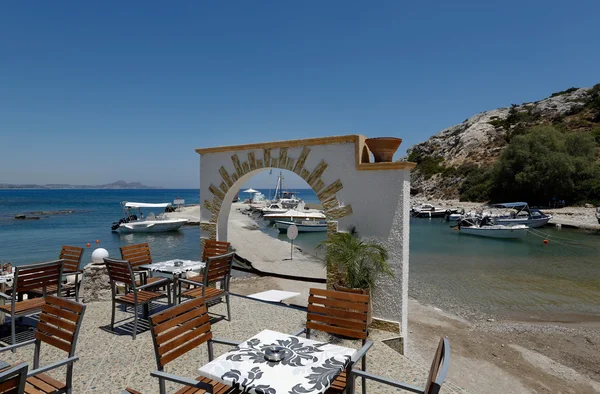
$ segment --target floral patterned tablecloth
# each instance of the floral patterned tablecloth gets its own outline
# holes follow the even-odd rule
[[[348,348],[298,337],[269,330],[265,330],[239,345],[234,349],[222,355],[199,369],[200,374],[212,379],[241,389],[248,393],[261,394],[311,394],[324,393],[335,379],[346,367],[356,350]],[[286,354],[283,360],[278,362],[272,362],[265,359],[265,349],[272,345],[284,347]]]

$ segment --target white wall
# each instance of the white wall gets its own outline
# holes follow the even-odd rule
[[[339,179],[344,187],[336,194],[338,201],[343,205],[352,205],[353,214],[339,220],[339,230],[345,230],[350,226],[355,226],[362,237],[379,241],[386,246],[390,256],[389,261],[395,278],[381,278],[376,291],[373,296],[375,317],[400,323],[401,335],[406,337],[407,329],[407,305],[409,246],[409,170],[356,170],[355,143],[342,143],[336,144],[310,146],[311,151],[304,165],[307,170],[312,171],[323,159],[329,165],[321,178],[326,186]],[[235,153],[242,162],[247,161],[247,151],[234,151],[230,152],[202,154],[201,159],[200,175],[201,187],[200,192],[201,200],[212,200],[213,196],[209,189],[211,183],[218,187],[222,180],[218,170],[223,165],[230,175],[236,172],[231,157]],[[245,175],[234,184],[225,197],[218,219],[217,236],[219,240],[227,240],[227,223],[232,199],[241,186],[253,176],[259,169]],[[303,147],[288,148],[287,156],[295,159],[299,157]],[[210,221],[212,213],[202,206],[202,221]],[[262,150],[254,150],[256,158],[264,158]],[[279,149],[271,149],[271,157],[279,157]]]

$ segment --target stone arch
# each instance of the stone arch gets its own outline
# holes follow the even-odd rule
[[[232,200],[242,185],[258,172],[268,169],[280,169],[292,171],[302,178],[316,194],[322,205],[328,220],[328,232],[338,232],[338,219],[352,214],[352,205],[343,206],[337,198],[336,193],[343,189],[343,185],[340,179],[326,185],[322,177],[329,166],[323,158],[313,169],[306,168],[305,162],[310,154],[310,148],[306,146],[302,148],[299,158],[288,157],[288,148],[282,147],[275,158],[270,155],[274,152],[269,148],[263,149],[263,158],[256,159],[255,152],[248,152],[246,161],[242,161],[237,153],[233,154],[230,158],[236,171],[230,174],[224,166],[219,167],[219,173],[221,181],[218,187],[212,183],[209,188],[212,194],[212,200],[206,199],[203,203],[204,207],[211,211],[211,217],[210,222],[201,224],[202,230],[208,231],[210,239],[219,240],[227,240],[227,223]]]

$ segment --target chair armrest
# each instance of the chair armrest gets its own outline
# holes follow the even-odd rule
[[[354,363],[358,362],[361,359],[365,356],[367,351],[372,347],[373,343],[374,342],[370,340],[365,343],[366,344],[360,348],[351,358],[351,362]]]
[[[303,328],[296,332],[290,335],[296,336],[299,336],[306,333],[306,327]]]
[[[15,344],[0,348],[0,353],[10,350],[13,350],[23,346],[30,345],[35,343],[36,339],[33,339],[20,343]]]
[[[179,281],[177,282],[184,283],[197,286],[203,286],[203,283],[191,281],[187,279],[181,278],[177,280]]]
[[[0,297],[1,297],[7,300],[11,300],[12,298],[12,297],[2,292],[0,292]]]
[[[237,346],[243,342],[238,342],[229,340],[214,338],[211,339],[212,342],[226,345]]]
[[[171,282],[171,280],[167,278],[165,278],[158,281],[146,284],[147,285],[138,286],[137,289],[139,290],[143,290],[149,288],[158,287],[172,283]]]
[[[361,377],[372,380],[394,387],[420,394],[424,393],[424,388],[421,388],[390,379],[384,378],[364,371],[352,369],[351,374],[351,379],[355,379],[357,377]]]
[[[34,370],[30,371],[27,376],[30,377],[46,372],[50,370],[55,369],[61,367],[65,365],[71,364],[79,360],[79,356],[74,356],[48,365]]]
[[[187,386],[192,387],[203,389],[209,393],[213,391],[213,386],[207,383],[167,373],[160,371],[155,371],[150,373],[150,375],[159,379],[160,380],[166,380],[170,381]]]

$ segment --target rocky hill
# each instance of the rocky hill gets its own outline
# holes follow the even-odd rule
[[[475,170],[489,168],[498,158],[511,139],[517,135],[525,133],[535,125],[554,125],[567,132],[582,131],[594,133],[600,144],[600,83],[591,88],[572,88],[553,94],[549,97],[540,101],[517,105],[513,104],[510,108],[501,108],[480,113],[466,120],[462,123],[443,130],[426,141],[416,145],[408,150],[408,160],[419,163],[412,175],[412,194],[428,198],[456,199],[460,197],[459,189],[467,174]]]
[[[162,189],[162,187],[150,186],[143,185],[139,182],[126,182],[122,180],[113,183],[100,185],[82,185],[60,184],[47,184],[43,185],[33,184],[12,184],[0,183],[0,189]]]

